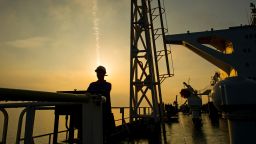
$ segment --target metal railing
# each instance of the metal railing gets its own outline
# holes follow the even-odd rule
[[[49,137],[48,142],[48,144],[51,144],[52,136],[55,134],[53,133],[46,133],[48,134],[36,135],[38,136],[33,136],[33,139],[40,138],[48,136]],[[67,140],[67,136],[68,130],[61,130],[63,131],[59,131],[58,134],[62,133],[66,133],[66,138]],[[24,141],[25,139],[26,138],[21,138],[20,141]]]
[[[103,96],[95,95],[87,94],[89,93],[83,94],[75,94],[52,92],[38,91],[18,89],[0,88],[0,101],[12,101],[16,103],[8,103],[0,104],[1,111],[4,115],[4,124],[2,137],[2,141],[0,143],[5,144],[8,131],[8,114],[5,109],[10,108],[25,108],[20,114],[16,136],[16,143],[19,143],[21,140],[20,136],[22,127],[23,119],[26,112],[26,114],[24,138],[22,138],[26,144],[29,143],[34,143],[35,136],[33,136],[34,125],[35,117],[35,110],[56,110],[54,106],[63,105],[65,106],[70,105],[77,105],[81,106],[80,111],[81,109],[81,118],[82,122],[81,129],[83,132],[80,138],[80,142],[84,144],[87,143],[103,143],[102,115],[102,105],[105,101],[105,98]],[[57,135],[58,131],[55,127],[59,123],[54,122],[54,135],[53,143],[57,143]],[[55,117],[56,120],[56,114]]]
[[[4,115],[3,131],[2,136],[2,142],[0,142],[2,144],[6,144],[6,141],[8,129],[8,123],[9,117],[8,112],[4,109],[17,108],[24,108],[20,113],[18,123],[16,135],[16,142],[14,143],[18,144],[22,141],[26,142],[25,143],[29,142],[34,141],[34,138],[39,138],[47,136],[49,136],[49,144],[51,143],[52,135],[55,133],[50,133],[34,136],[33,135],[33,127],[34,123],[35,111],[42,110],[55,110],[55,106],[62,105],[68,105],[73,104],[75,103],[61,102],[25,102],[21,103],[10,103],[0,104],[0,110]],[[25,114],[26,114],[25,129],[25,134],[24,138],[21,138],[21,136],[23,120]],[[58,135],[60,133],[66,132],[67,134],[68,130],[64,130],[62,131],[58,131]]]
[[[121,118],[119,119],[115,119],[115,122],[121,121],[122,122],[121,124],[123,125],[127,123],[126,120],[130,118],[129,116],[127,117],[125,117],[125,112],[128,111],[129,113],[130,107],[112,107],[112,110],[119,109],[121,116]],[[146,115],[150,115],[151,111],[152,112],[150,107],[138,107],[138,112],[139,116],[141,114]]]
[[[3,125],[2,140],[1,144],[6,144],[6,141],[8,129],[8,123],[9,117],[8,113],[5,109],[16,108],[24,108],[20,113],[19,117],[17,130],[16,137],[16,144],[18,144],[22,141],[26,142],[30,141],[30,142],[37,138],[49,137],[48,139],[48,143],[51,144],[52,138],[54,134],[54,132],[34,136],[33,133],[33,125],[34,121],[35,111],[50,110],[55,110],[55,106],[64,105],[68,105],[73,104],[75,103],[65,102],[23,102],[21,103],[5,103],[0,104],[0,111],[3,113],[4,119]],[[115,119],[116,122],[121,121],[121,125],[124,125],[128,122],[125,120],[129,119],[129,117],[125,117],[125,113],[129,111],[129,107],[112,107],[113,110],[118,109],[119,109],[121,115],[121,119]],[[140,107],[138,113],[141,114],[148,115],[150,112],[150,108],[148,107]],[[26,114],[25,131],[25,137],[21,138],[22,127],[24,115]],[[66,141],[67,139],[67,134],[70,130],[61,130],[63,131],[58,131],[58,134],[67,132],[66,133]],[[32,139],[27,139],[30,138]]]

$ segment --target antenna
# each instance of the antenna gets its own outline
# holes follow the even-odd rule
[[[251,12],[251,21],[250,25],[255,26],[256,26],[256,9],[255,4],[251,3],[250,2]]]

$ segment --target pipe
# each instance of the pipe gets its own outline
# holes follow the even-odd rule
[[[91,95],[87,94],[78,94],[60,93],[52,92],[36,91],[30,90],[14,89],[4,88],[0,88],[0,102],[1,100],[12,101],[40,101],[59,102],[88,102],[90,98]]]

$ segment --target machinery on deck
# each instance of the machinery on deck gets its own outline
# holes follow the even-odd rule
[[[256,12],[254,4],[251,4],[252,12],[251,25],[246,26],[230,27],[229,29],[221,30],[213,30],[205,32],[200,32],[171,35],[167,35],[165,38],[166,43],[173,44],[183,45],[219,68],[228,76],[215,84],[213,89],[212,96],[214,104],[223,114],[228,120],[230,143],[234,144],[239,143],[255,143],[256,115],[256,97],[255,93],[256,83],[256,58],[255,60],[256,52],[256,35],[255,14]]]
[[[194,125],[196,126],[194,127],[201,127],[202,125],[201,113],[202,109],[202,101],[201,96],[200,98],[196,90],[193,89],[192,86],[184,82],[182,83],[184,84],[186,88],[181,90],[181,93],[180,91],[181,96],[187,99],[188,107],[189,105],[190,112],[192,116],[192,120]]]

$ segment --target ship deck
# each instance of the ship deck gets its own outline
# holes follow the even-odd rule
[[[164,137],[162,132],[161,131],[161,136],[156,136],[152,137],[152,135],[148,138],[138,138],[135,140],[127,140],[120,142],[122,143],[147,144],[157,144],[155,143],[164,144],[228,144],[229,142],[228,134],[227,121],[223,119],[218,119],[220,120],[216,122],[212,122],[208,116],[208,114],[203,114],[202,116],[202,120],[203,126],[200,128],[195,128],[192,122],[191,116],[182,114],[183,113],[179,113],[178,116],[178,120],[166,123],[165,124],[166,133],[166,137],[165,141],[163,137]]]

